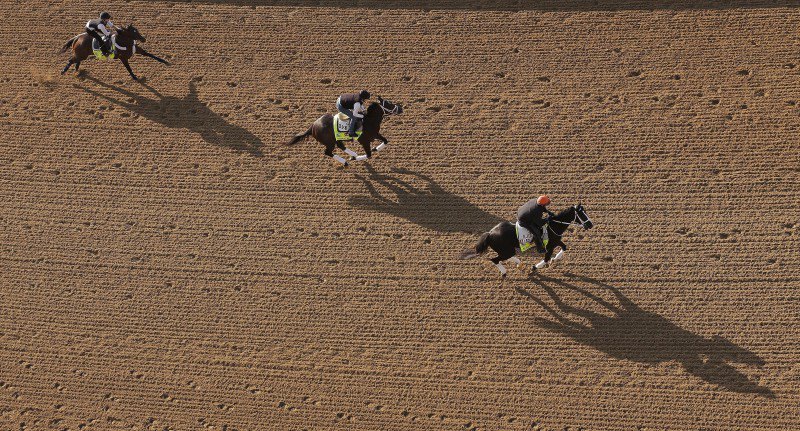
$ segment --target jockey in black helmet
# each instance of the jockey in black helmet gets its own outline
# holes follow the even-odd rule
[[[348,135],[355,138],[359,123],[364,119],[364,112],[366,112],[366,100],[371,97],[370,93],[366,90],[363,90],[358,93],[354,93],[342,94],[337,100],[336,104],[338,111],[350,117],[350,122]]]
[[[93,19],[88,21],[85,27],[86,33],[90,35],[99,42],[103,55],[108,56],[110,51],[110,43],[111,35],[111,29],[115,26],[110,20],[112,15],[108,12],[101,12],[99,19]]]

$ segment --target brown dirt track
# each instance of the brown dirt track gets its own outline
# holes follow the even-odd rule
[[[636,3],[420,2],[348,2],[276,1],[110,1],[116,24],[134,21],[149,41],[143,46],[175,63],[169,68],[140,57],[131,64],[146,84],[132,83],[121,64],[84,63],[85,76],[57,76],[67,58],[54,53],[96,11],[93,3],[36,1],[0,5],[0,245],[0,429],[265,430],[336,429],[373,430],[800,429],[800,247],[800,80],[800,12],[793,3],[697,2],[672,10],[669,2]],[[583,195],[596,229],[567,234],[567,260],[539,276],[513,270],[504,284],[486,261],[458,261],[455,256],[500,219],[512,219],[518,205],[543,190],[562,208]],[[369,163],[337,168],[312,141],[288,149],[281,144],[330,108],[339,92],[363,87],[406,105],[406,114],[384,125],[391,146]],[[362,25],[360,65],[352,66],[331,41],[351,35],[354,20]]]

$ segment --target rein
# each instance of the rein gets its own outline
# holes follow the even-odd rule
[[[393,109],[390,110],[383,106],[383,102],[379,103],[378,104],[386,115],[393,115],[397,114],[399,107],[399,105],[395,104]]]
[[[574,215],[572,221],[568,222],[564,222],[559,220],[553,219],[549,220],[548,225],[548,230],[555,235],[560,238],[563,236],[563,231],[561,235],[557,233],[549,226],[549,222],[553,222],[569,226],[573,225],[580,226],[584,226],[588,220],[587,216],[587,220],[583,220],[579,215],[577,210],[575,210]],[[573,209],[574,211],[574,206]]]

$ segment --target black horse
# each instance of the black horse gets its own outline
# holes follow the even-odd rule
[[[460,256],[461,260],[474,258],[486,252],[488,248],[492,248],[498,255],[490,260],[496,265],[502,276],[506,277],[506,270],[501,262],[510,259],[518,265],[522,263],[516,256],[519,245],[515,224],[505,221],[497,225],[488,232],[481,235],[474,249],[468,249],[463,251]],[[543,269],[552,260],[556,261],[561,259],[567,248],[562,239],[564,232],[572,225],[578,225],[587,230],[592,228],[593,224],[589,218],[582,204],[579,203],[564,210],[558,214],[550,218],[547,224],[548,234],[548,242],[543,260],[535,265],[535,269]],[[560,247],[560,251],[553,257],[555,247]]]
[[[317,141],[326,146],[325,155],[333,158],[347,167],[347,161],[341,157],[333,154],[334,148],[337,147],[351,156],[351,160],[364,160],[371,157],[373,151],[380,151],[388,144],[388,140],[380,134],[380,127],[384,116],[403,114],[402,106],[378,97],[378,101],[370,104],[364,116],[362,133],[358,139],[366,154],[360,156],[353,151],[346,148],[344,144],[347,140],[337,140],[334,131],[334,118],[332,114],[327,113],[315,121],[306,132],[295,136],[287,145],[293,145],[303,140],[309,136],[313,136]],[[378,138],[382,143],[375,148],[371,148],[371,142]]]

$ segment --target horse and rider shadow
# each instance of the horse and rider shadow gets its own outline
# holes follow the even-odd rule
[[[592,347],[613,357],[650,365],[672,361],[680,363],[686,372],[704,381],[733,392],[758,394],[768,398],[776,397],[772,390],[753,381],[730,364],[732,363],[761,367],[765,366],[765,361],[756,354],[717,335],[707,338],[683,329],[662,316],[642,309],[613,286],[591,278],[566,274],[573,282],[565,281],[532,272],[529,279],[547,294],[554,306],[548,304],[522,288],[516,288],[517,292],[536,302],[551,318],[534,318],[538,327],[560,334],[581,344]],[[581,296],[582,304],[591,303],[590,308],[603,309],[603,313],[576,305],[563,299],[563,293]],[[610,301],[602,297],[610,295],[615,299]]]
[[[87,74],[83,74],[85,79],[107,90],[114,91],[118,96],[111,96],[100,91],[76,84],[75,86],[90,94],[124,108],[133,113],[170,128],[186,129],[200,135],[204,141],[211,144],[232,149],[238,152],[245,152],[257,157],[263,157],[263,143],[259,138],[245,128],[230,123],[219,114],[213,111],[197,97],[196,78],[189,81],[187,95],[181,98],[161,94],[158,90],[141,81],[137,83],[147,90],[154,97],[148,97],[112,84],[105,83]]]
[[[367,196],[351,196],[348,203],[353,207],[370,211],[383,213],[407,220],[420,226],[439,232],[465,232],[474,233],[483,231],[486,227],[499,223],[502,219],[483,210],[461,197],[444,190],[437,182],[428,175],[401,168],[391,168],[390,173],[379,173],[369,164],[364,164],[368,175],[355,174],[355,177],[362,182],[369,192]]]

